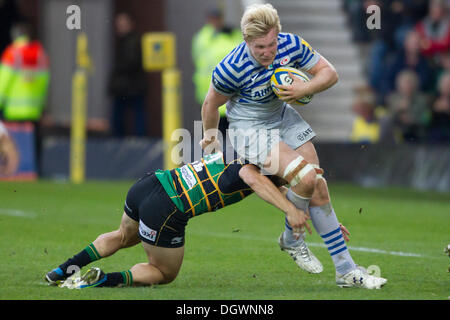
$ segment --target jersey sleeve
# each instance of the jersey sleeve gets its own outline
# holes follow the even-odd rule
[[[228,63],[226,58],[217,65],[213,71],[212,76],[212,84],[215,90],[219,93],[226,96],[231,96],[235,94],[239,89],[239,84],[236,78],[232,73],[232,66]]]
[[[306,71],[312,68],[320,59],[320,54],[312,48],[310,44],[302,38],[297,35],[292,35],[294,38],[295,45],[297,53],[294,60],[296,63],[297,67]]]

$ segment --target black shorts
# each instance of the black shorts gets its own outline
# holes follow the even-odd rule
[[[173,248],[184,246],[185,236],[185,228],[189,219],[188,215],[178,209],[166,192],[154,173],[148,173],[137,181],[128,192],[124,208],[125,213],[131,218],[139,223],[139,236],[141,240],[154,246]]]

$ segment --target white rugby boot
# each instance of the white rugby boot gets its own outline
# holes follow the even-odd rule
[[[293,247],[289,247],[283,243],[283,233],[279,236],[278,242],[281,250],[287,252],[293,259],[298,266],[302,269],[310,273],[317,274],[323,272],[323,266],[319,260],[315,256],[306,245],[305,241],[301,241],[300,245]]]
[[[343,275],[336,275],[336,282],[339,287],[344,288],[350,287],[370,289],[380,289],[387,281],[387,279],[380,277],[369,275],[365,269],[361,266],[357,266],[357,268]]]

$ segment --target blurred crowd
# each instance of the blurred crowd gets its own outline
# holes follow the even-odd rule
[[[353,128],[352,141],[362,143],[388,142],[393,143],[411,142],[422,143],[450,143],[450,37],[449,0],[342,0],[352,30],[353,42],[369,48],[366,67],[367,84],[355,89],[355,98],[353,109],[357,116]],[[372,5],[377,5],[380,9],[380,29],[369,29],[365,23],[372,13],[367,13],[367,8]]]

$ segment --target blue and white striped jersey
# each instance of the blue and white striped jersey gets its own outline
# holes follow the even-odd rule
[[[289,66],[307,71],[315,65],[320,59],[320,54],[313,49],[307,42],[295,34],[287,33],[279,33],[278,40],[277,54],[272,65],[267,69],[256,61],[250,53],[248,46],[243,42],[230,52],[215,68],[212,75],[212,82],[216,91],[225,96],[230,96],[230,100],[227,104],[227,116],[229,121],[238,120],[266,120],[273,119],[281,112],[284,102],[278,99],[271,89],[270,79],[275,69],[284,66]]]

